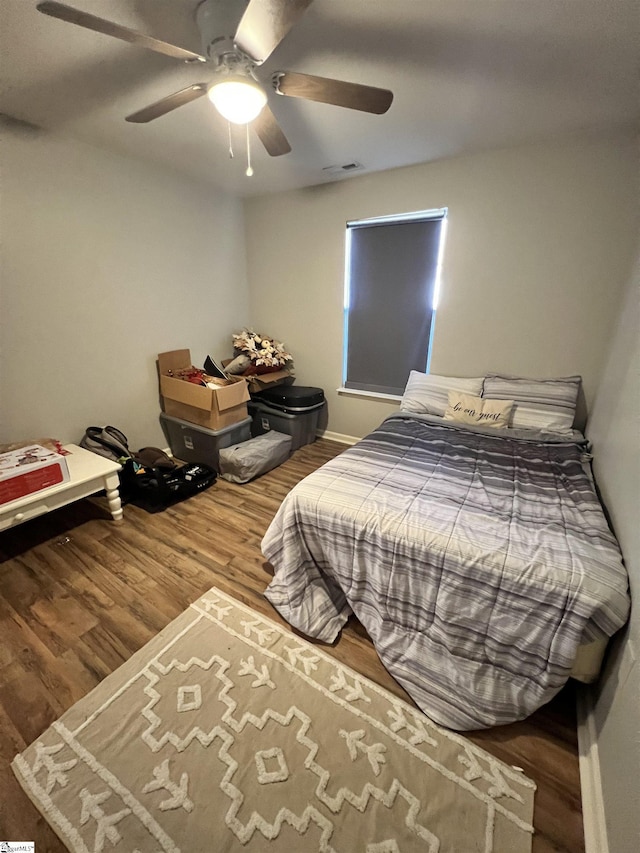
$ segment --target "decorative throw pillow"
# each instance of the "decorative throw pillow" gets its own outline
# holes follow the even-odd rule
[[[426,374],[411,370],[400,405],[400,411],[444,416],[448,403],[448,397],[449,391],[454,390],[473,395],[480,396],[482,392],[483,378],[460,378],[431,374]]]
[[[511,428],[537,429],[570,434],[574,422],[577,399],[581,381],[581,376],[575,376],[551,379],[531,379],[490,374],[485,377],[482,396],[495,399],[514,401]]]
[[[496,428],[508,428],[513,405],[513,401],[494,400],[466,394],[454,391],[450,391],[448,396],[449,404],[444,415],[444,420],[455,421],[466,424],[484,425]]]

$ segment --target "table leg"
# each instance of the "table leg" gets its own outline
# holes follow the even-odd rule
[[[119,493],[119,479],[117,475],[109,475],[105,480],[105,488],[108,505],[114,521],[123,521],[123,512],[122,505]]]

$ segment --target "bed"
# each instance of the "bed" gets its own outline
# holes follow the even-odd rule
[[[430,718],[456,731],[483,728],[523,719],[558,693],[589,649],[602,650],[607,640],[627,621],[629,609],[628,578],[615,537],[610,530],[591,477],[587,442],[579,431],[518,427],[523,418],[512,420],[508,429],[443,418],[445,403],[412,412],[406,391],[403,410],[385,419],[372,433],[300,482],[286,497],[263,538],[262,551],[275,570],[265,595],[281,615],[304,634],[331,644],[353,612],[366,629],[385,667]],[[593,666],[584,668],[586,681],[593,676]]]

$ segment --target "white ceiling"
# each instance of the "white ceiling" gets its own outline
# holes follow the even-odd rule
[[[293,148],[291,154],[269,158],[255,135],[251,135],[255,176],[245,177],[244,129],[234,129],[235,159],[228,160],[227,125],[204,97],[148,124],[127,124],[124,116],[192,83],[210,80],[207,65],[190,65],[37,13],[35,0],[0,0],[0,112],[15,119],[112,149],[153,160],[243,196],[334,181],[322,168],[357,161],[371,172],[479,150],[639,123],[638,78],[640,7],[638,0],[316,0],[258,72],[266,83],[275,70],[293,70],[391,89],[395,97],[388,114],[377,116],[270,94],[270,105]],[[197,52],[203,50],[194,18],[198,0],[64,0],[70,5]],[[17,129],[18,123],[5,121],[5,127]]]

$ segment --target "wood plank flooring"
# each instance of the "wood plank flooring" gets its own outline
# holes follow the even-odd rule
[[[236,485],[220,480],[204,493],[154,516],[128,505],[122,525],[112,522],[103,498],[85,500],[0,534],[0,840],[35,840],[38,853],[61,853],[65,848],[19,787],[9,766],[11,760],[59,716],[214,584],[284,625],[262,594],[270,579],[270,568],[260,553],[260,540],[284,496],[297,481],[346,448],[323,439],[297,450],[288,462],[250,484]],[[580,853],[584,851],[577,747],[574,686],[570,683],[551,703],[524,722],[466,734],[471,740],[507,763],[521,767],[537,784],[533,853]],[[406,700],[406,694],[384,670],[363,627],[352,618],[335,645],[325,650]]]

